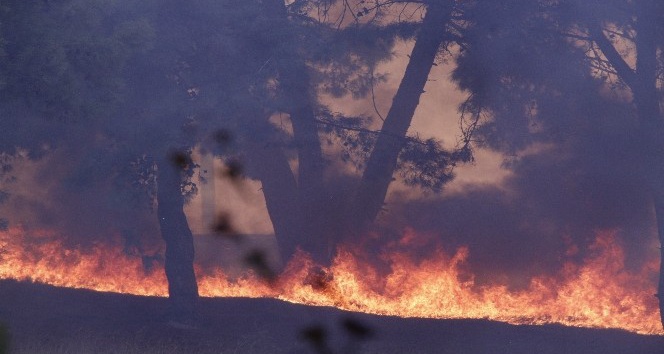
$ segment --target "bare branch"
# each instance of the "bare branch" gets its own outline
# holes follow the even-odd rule
[[[379,111],[377,107],[375,99],[374,84],[374,67],[372,64],[371,69],[371,81],[370,83],[371,87],[371,91],[373,107],[376,113],[380,119],[384,122],[385,120],[383,116]]]
[[[358,18],[359,17],[355,14],[354,9],[352,9],[350,3],[349,4],[348,0],[343,0],[344,2],[344,12],[348,9],[350,12],[355,21],[355,22],[359,22]]]

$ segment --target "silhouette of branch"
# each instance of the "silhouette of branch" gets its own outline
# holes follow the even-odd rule
[[[320,119],[316,119],[316,122],[320,124],[326,125],[345,130],[352,131],[367,133],[372,135],[387,134],[393,137],[406,140],[414,143],[422,145],[426,145],[426,143],[415,137],[405,136],[405,137],[394,134],[388,133],[381,130],[372,130],[364,128],[356,127],[333,122],[328,120]]]
[[[636,72],[630,67],[622,56],[614,46],[612,42],[605,36],[603,29],[599,23],[594,23],[587,26],[591,37],[598,46],[608,61],[618,74],[621,79],[633,90],[637,82]]]
[[[374,88],[374,67],[372,64],[371,69],[371,83],[370,81],[371,89],[371,93],[373,106],[374,110],[380,119],[384,122],[385,120],[383,116],[379,111],[376,104]]]

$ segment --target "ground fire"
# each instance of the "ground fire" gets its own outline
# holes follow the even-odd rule
[[[379,275],[379,271],[349,250],[341,246],[329,269],[314,264],[306,254],[299,253],[272,283],[251,273],[240,277],[228,277],[221,268],[212,271],[198,267],[199,292],[205,297],[270,297],[290,302],[318,306],[331,306],[352,311],[394,316],[448,319],[455,318],[487,319],[516,324],[546,324],[555,323],[570,326],[600,328],[616,328],[641,334],[664,335],[659,319],[653,280],[658,266],[657,261],[650,262],[638,272],[628,272],[624,266],[624,254],[613,232],[598,233],[591,249],[593,253],[580,264],[565,264],[561,273],[551,276],[534,278],[526,290],[512,291],[506,286],[477,286],[472,275],[464,274],[461,267],[470,255],[468,249],[462,248],[450,255],[441,248],[427,259],[413,259],[399,252],[383,255],[390,269],[387,275]],[[0,278],[43,283],[60,287],[81,288],[104,292],[113,292],[146,296],[167,296],[167,282],[159,265],[147,272],[140,257],[126,255],[120,246],[97,245],[85,250],[72,249],[47,232],[31,232],[30,238],[22,228],[15,227],[0,233],[3,263],[0,267]],[[413,231],[406,231],[406,237],[412,237]],[[312,282],[312,274],[319,274]]]

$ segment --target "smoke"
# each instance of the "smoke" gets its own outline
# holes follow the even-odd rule
[[[469,265],[480,283],[507,283],[517,287],[525,285],[532,276],[557,273],[565,262],[580,262],[590,254],[589,248],[599,231],[616,231],[626,252],[628,267],[638,268],[657,256],[654,218],[649,193],[643,178],[643,160],[633,113],[625,101],[625,93],[597,83],[594,78],[581,74],[570,54],[550,55],[546,61],[529,65],[542,66],[530,73],[537,80],[559,86],[564,95],[551,95],[546,91],[526,94],[510,107],[505,92],[486,98],[508,107],[507,111],[497,112],[482,133],[484,148],[477,150],[475,164],[456,167],[457,176],[439,195],[403,186],[397,179],[391,186],[385,213],[381,217],[380,240],[368,238],[359,242],[370,250],[379,249],[402,237],[404,228],[414,228],[419,234],[436,235],[436,242],[425,241],[424,249],[437,243],[450,252],[467,245],[470,252]],[[448,64],[434,68],[409,133],[442,139],[446,146],[453,146],[459,135],[456,108],[467,97],[446,79],[454,65]],[[380,111],[386,111],[401,77],[393,76],[376,88],[376,101]],[[373,106],[369,100],[351,102],[347,99],[342,101],[349,114],[376,114],[366,110]],[[529,113],[536,116],[523,118],[520,103],[539,102]],[[398,72],[403,58],[397,56],[384,68]],[[487,82],[489,92],[500,92],[499,83]],[[481,59],[498,68],[494,54]],[[396,51],[408,52],[407,43],[400,43]],[[561,68],[549,71],[546,65]],[[516,135],[520,138],[505,143]],[[424,256],[426,252],[420,250],[417,254]],[[472,71],[472,65],[463,70]]]
[[[56,234],[68,245],[75,247],[86,247],[103,242],[121,242],[127,252],[137,254],[154,253],[159,246],[159,232],[157,221],[144,190],[118,185],[122,179],[114,178],[102,178],[93,174],[106,174],[111,170],[110,166],[98,160],[99,165],[91,166],[92,156],[80,150],[63,149],[53,151],[39,160],[17,159],[13,165],[14,182],[9,185],[9,199],[1,205],[0,213],[8,220],[10,226],[21,226],[26,232],[48,230],[49,234]]]
[[[385,243],[398,236],[406,226],[434,236],[450,252],[461,246],[469,246],[471,268],[479,274],[479,281],[490,282],[507,277],[524,281],[533,275],[558,271],[564,261],[581,261],[598,230],[618,230],[628,255],[628,266],[637,267],[653,254],[654,225],[650,197],[643,177],[642,154],[629,113],[621,99],[597,96],[598,86],[570,66],[579,58],[569,51],[568,42],[538,54],[532,50],[536,37],[520,45],[522,31],[511,32],[515,19],[511,8],[497,9],[506,13],[503,17],[488,7],[477,16],[489,35],[481,37],[482,26],[476,30],[476,58],[464,53],[454,84],[447,78],[454,64],[442,63],[434,68],[409,134],[442,139],[447,147],[453,147],[459,134],[457,106],[465,97],[455,86],[484,91],[487,105],[508,107],[486,127],[486,165],[459,168],[458,181],[466,182],[448,186],[444,194],[424,197],[409,190],[393,188],[387,214],[382,216]],[[132,186],[136,176],[117,168],[144,154],[154,154],[185,145],[192,148],[208,128],[218,123],[219,106],[229,112],[225,122],[247,136],[256,132],[243,113],[253,100],[236,100],[234,90],[243,91],[248,82],[258,82],[257,74],[267,75],[265,47],[250,35],[264,32],[265,23],[256,23],[253,32],[236,37],[233,30],[214,40],[212,27],[225,28],[214,21],[191,20],[186,31],[169,31],[168,13],[180,13],[180,4],[172,4],[156,15],[154,29],[131,18],[117,35],[127,36],[128,27],[134,28],[133,38],[146,50],[160,43],[151,36],[165,33],[174,38],[150,56],[140,56],[140,60],[127,55],[108,76],[122,78],[125,84],[106,88],[109,92],[122,89],[120,114],[98,120],[99,127],[70,124],[48,124],[59,127],[58,139],[41,139],[31,138],[31,145],[56,141],[62,145],[37,161],[18,161],[15,166],[16,181],[8,186],[10,197],[2,206],[2,214],[9,222],[33,229],[55,230],[72,243],[89,244],[119,236],[131,247],[143,248],[159,241],[159,228],[146,189]],[[379,128],[378,112],[385,116],[409,58],[412,43],[396,39],[394,53],[376,62],[375,74],[385,79],[376,81],[375,96],[358,99],[319,97],[331,110],[374,118],[369,128]],[[220,186],[214,197],[233,218],[240,232],[263,233],[272,231],[257,183],[249,182],[250,194],[226,193]],[[529,92],[521,103],[536,99],[537,124],[520,118],[522,107],[508,104],[509,93],[494,85],[511,71],[512,77],[532,76],[535,83],[553,86],[566,98],[533,96],[551,92]],[[332,162],[326,172],[332,190],[340,191],[333,201],[341,208],[351,194],[358,172],[331,157]],[[250,7],[245,18],[202,11],[191,18],[223,20],[226,27],[247,29],[237,22],[255,17]],[[196,227],[206,224],[197,199],[187,207]],[[196,57],[192,51],[194,40],[213,50]],[[509,139],[517,140],[514,156],[503,155],[511,150],[502,144]],[[96,136],[80,136],[85,132],[104,135],[116,142],[100,142]],[[482,167],[502,165],[500,176],[490,176],[491,170]],[[133,154],[122,152],[122,144],[132,145]],[[65,32],[56,38],[69,45],[69,37]],[[35,123],[21,129],[34,134]],[[203,118],[191,124],[189,117],[197,114]],[[93,85],[86,83],[81,91],[92,92]],[[67,91],[61,86],[53,85],[53,92]],[[17,145],[27,145],[21,132]],[[217,102],[233,102],[231,109]],[[47,52],[36,59],[51,59]],[[180,131],[184,125],[192,137]],[[520,133],[536,133],[525,138]],[[161,57],[174,51],[174,57]],[[221,12],[222,4],[212,7]],[[331,224],[339,217],[330,216]],[[228,119],[234,114],[242,118]]]
[[[624,145],[628,141],[602,139],[595,133],[579,139],[583,144],[564,142],[545,146],[518,157],[503,157],[503,168],[509,171],[499,184],[469,184],[442,197],[425,200],[414,200],[406,193],[395,193],[392,197],[391,210],[382,220],[393,220],[387,223],[390,229],[400,229],[409,225],[420,231],[438,235],[443,246],[450,251],[462,246],[468,246],[470,251],[470,267],[478,274],[480,283],[509,280],[515,285],[524,284],[534,275],[556,273],[565,261],[580,261],[588,256],[588,248],[598,231],[615,230],[621,237],[626,253],[628,267],[638,267],[656,256],[656,230],[649,192],[640,172],[638,153]]]
[[[408,192],[395,190],[382,220],[389,231],[413,227],[421,232],[437,234],[441,244],[450,251],[465,244],[470,249],[470,265],[479,275],[479,282],[494,282],[509,278],[513,285],[524,283],[533,275],[557,272],[565,261],[580,261],[591,252],[588,247],[599,231],[612,230],[620,234],[626,253],[628,267],[637,267],[656,258],[658,252],[652,202],[645,178],[648,163],[633,106],[629,104],[630,93],[616,78],[589,68],[587,53],[564,37],[542,35],[556,26],[566,26],[577,21],[579,13],[589,13],[588,9],[580,8],[570,12],[540,13],[536,2],[519,2],[510,5],[485,3],[474,8],[477,24],[466,33],[467,47],[456,58],[456,68],[451,79],[470,94],[470,106],[485,110],[476,137],[482,147],[498,154],[491,162],[502,164],[502,172],[495,176],[496,183],[466,183],[455,185],[442,196],[416,199]],[[469,180],[463,174],[484,166],[469,166],[460,171],[462,179]],[[429,112],[431,121],[436,112]]]

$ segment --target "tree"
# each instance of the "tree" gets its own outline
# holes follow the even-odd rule
[[[659,53],[664,47],[664,29],[661,20],[664,15],[664,6],[659,2],[651,0],[632,1],[613,1],[603,12],[592,12],[598,9],[596,4],[585,5],[572,3],[580,8],[581,12],[580,26],[584,29],[594,65],[605,75],[614,75],[629,89],[640,127],[640,139],[643,146],[645,168],[644,172],[652,193],[654,209],[657,221],[660,244],[664,245],[664,116],[661,109],[661,73],[664,67],[664,61]],[[660,275],[657,296],[659,300],[661,321],[664,327],[664,262],[660,262]],[[616,48],[624,45],[634,49],[624,52]],[[660,247],[662,260],[664,260],[664,248]],[[629,63],[633,59],[637,60],[633,68]]]
[[[352,224],[356,227],[367,222],[372,222],[381,210],[393,173],[397,166],[397,159],[405,144],[404,138],[411,123],[417,106],[430,72],[440,48],[446,36],[445,26],[451,20],[453,9],[453,4],[449,2],[435,2],[428,5],[420,30],[415,40],[415,44],[404,76],[393,100],[392,105],[381,128],[381,132],[374,145],[365,169],[353,203],[353,215],[355,219]]]
[[[380,211],[395,169],[407,165],[398,163],[398,156],[404,149],[410,148],[412,161],[426,153],[430,155],[423,160],[437,162],[424,175],[436,175],[429,182],[437,188],[441,183],[436,179],[449,180],[449,168],[461,155],[453,155],[442,150],[437,142],[418,142],[405,136],[432,66],[444,40],[449,40],[446,25],[455,9],[452,2],[432,3],[426,13],[420,29],[406,74],[382,129],[376,132],[369,131],[364,123],[331,114],[319,103],[319,89],[340,96],[350,93],[360,96],[368,94],[369,83],[373,86],[373,79],[369,79],[367,70],[378,62],[389,58],[389,51],[396,38],[412,36],[414,26],[410,23],[379,25],[370,23],[348,26],[341,20],[329,23],[312,17],[313,9],[319,8],[318,13],[332,11],[327,3],[309,2],[296,2],[287,8],[280,0],[266,2],[265,9],[277,29],[283,29],[283,46],[268,58],[276,62],[273,74],[278,84],[277,96],[283,99],[269,112],[287,112],[293,125],[293,142],[298,153],[298,173],[280,167],[283,175],[262,177],[268,208],[281,245],[285,245],[284,258],[289,257],[297,246],[302,247],[320,261],[329,260],[336,244],[344,234],[356,234],[373,221]],[[322,140],[330,134],[341,136],[363,165],[367,163],[362,180],[353,188],[357,193],[349,195],[333,188],[330,183],[325,183],[324,171],[330,166],[321,151]],[[281,214],[278,199],[293,206],[293,199],[284,197],[283,191],[271,190],[268,178],[277,178],[283,182],[296,180],[297,207],[302,217]],[[279,149],[272,149],[273,161],[286,161]],[[425,164],[421,161],[410,165],[417,169]],[[388,4],[381,4],[373,10],[382,10]],[[367,8],[359,17],[371,13]],[[291,224],[291,228],[276,226]],[[292,221],[278,220],[283,217]]]
[[[37,158],[63,149],[69,155],[86,157],[86,151],[97,151],[94,166],[86,166],[87,159],[82,158],[78,166],[73,166],[71,180],[79,188],[88,185],[98,186],[101,180],[112,178],[126,178],[131,171],[128,164],[147,152],[126,134],[135,133],[126,127],[135,126],[135,122],[126,121],[126,106],[131,104],[131,96],[137,93],[131,89],[132,78],[128,78],[126,74],[138,58],[147,54],[153,32],[151,25],[131,8],[121,9],[118,4],[72,0],[58,3],[38,1],[27,1],[6,6],[3,10],[2,29],[11,28],[6,35],[6,51],[2,59],[3,95],[3,124],[2,153],[11,156],[27,151],[28,158]],[[180,182],[169,161],[168,166],[159,169],[158,210],[163,235],[168,244],[166,266],[174,307],[191,312],[192,296],[196,288],[193,272],[193,243],[183,214]],[[111,138],[117,143],[129,143],[129,148],[101,150],[99,144]],[[121,208],[137,211],[129,202]],[[180,269],[188,262],[190,273]],[[179,237],[180,233],[190,236],[184,241]]]
[[[104,127],[103,134],[126,148],[126,154],[120,162],[124,164],[134,163],[146,182],[144,186],[154,204],[161,234],[165,244],[165,270],[169,285],[169,293],[173,319],[177,322],[188,324],[195,322],[198,293],[193,261],[194,257],[193,237],[183,207],[196,192],[198,187],[191,180],[198,166],[192,161],[191,152],[198,144],[205,144],[209,151],[218,153],[221,147],[214,143],[216,133],[226,129],[240,135],[243,130],[251,130],[251,117],[244,116],[247,104],[247,96],[238,94],[236,90],[246,89],[254,79],[255,70],[261,66],[260,56],[248,58],[243,53],[255,51],[256,47],[241,34],[244,29],[247,36],[257,35],[251,29],[255,12],[255,2],[247,2],[243,6],[233,7],[226,2],[210,1],[198,1],[184,7],[180,1],[157,1],[138,4],[132,9],[134,13],[141,14],[154,32],[149,48],[130,62],[122,76],[126,79],[125,96],[120,113]]]
[[[3,178],[11,174],[11,162],[25,158],[33,160],[67,150],[67,155],[80,157],[79,166],[72,166],[72,181],[82,172],[86,152],[93,152],[80,147],[95,143],[96,138],[91,132],[96,131],[117,111],[117,107],[122,98],[122,73],[128,60],[139,52],[149,33],[142,33],[141,22],[135,18],[127,17],[121,8],[101,2],[84,2],[71,0],[55,4],[41,1],[28,1],[17,3],[3,3],[0,13],[0,23],[4,38],[3,52],[0,61],[1,92],[0,109],[2,116],[2,137],[0,141],[0,152],[3,162]],[[118,21],[105,21],[104,18],[116,18]],[[68,161],[60,161],[60,165],[69,165]]]
[[[664,13],[660,5],[652,1],[619,1],[603,2],[554,1],[528,2],[516,1],[497,4],[484,1],[468,2],[475,21],[465,23],[468,38],[473,39],[463,47],[455,77],[460,87],[472,93],[465,105],[472,114],[467,123],[475,128],[474,135],[503,150],[516,151],[535,141],[555,141],[557,145],[574,143],[574,134],[585,130],[612,138],[611,125],[623,127],[621,140],[629,139],[623,152],[641,164],[641,170],[652,194],[660,241],[662,243],[662,190],[664,151],[662,140],[664,123],[660,106],[661,89],[658,83],[662,62],[658,54],[662,44],[662,28],[658,21]],[[630,91],[632,111],[615,107],[620,105],[600,92],[608,87],[615,91]],[[664,309],[661,295],[664,291],[663,269],[660,269],[659,296],[661,314]],[[614,107],[613,113],[596,107]],[[632,128],[632,120],[638,123],[638,128]]]
[[[238,94],[255,80],[255,74],[262,64],[260,55],[248,57],[243,54],[263,50],[245,38],[256,35],[253,28],[256,4],[250,1],[239,7],[216,1],[199,1],[186,5],[186,12],[179,1],[159,1],[144,4],[138,7],[137,13],[145,13],[156,30],[152,48],[145,55],[136,58],[127,74],[131,84],[131,95],[124,109],[123,124],[115,124],[108,133],[130,146],[136,158],[142,159],[146,171],[155,175],[154,194],[161,232],[166,245],[165,267],[175,321],[186,323],[194,322],[198,292],[193,263],[194,259],[193,236],[188,224],[183,208],[189,197],[197,192],[196,185],[190,180],[198,166],[191,160],[191,151],[199,144],[207,144],[211,152],[222,147],[210,143],[223,128],[241,136],[253,127],[252,118],[245,115],[249,101],[244,93]]]
[[[174,319],[183,322],[193,321],[198,294],[193,265],[193,239],[183,209],[185,202],[197,190],[191,179],[196,167],[190,158],[191,149],[222,126],[239,125],[236,103],[234,87],[247,87],[261,62],[244,57],[244,51],[258,48],[240,36],[239,22],[250,27],[255,7],[253,1],[228,12],[228,4],[215,1],[200,1],[183,11],[181,2],[146,2],[129,6],[125,4],[71,0],[57,3],[38,1],[28,1],[7,6],[1,20],[6,41],[5,55],[2,59],[3,96],[2,105],[6,135],[1,142],[3,152],[10,155],[26,150],[35,157],[66,147],[70,154],[86,156],[86,151],[96,151],[93,166],[86,166],[87,159],[82,159],[80,167],[86,171],[74,171],[76,183],[96,184],[90,181],[122,180],[117,186],[139,185],[154,203],[166,251],[165,262]],[[151,203],[144,203],[140,206],[147,209]]]

